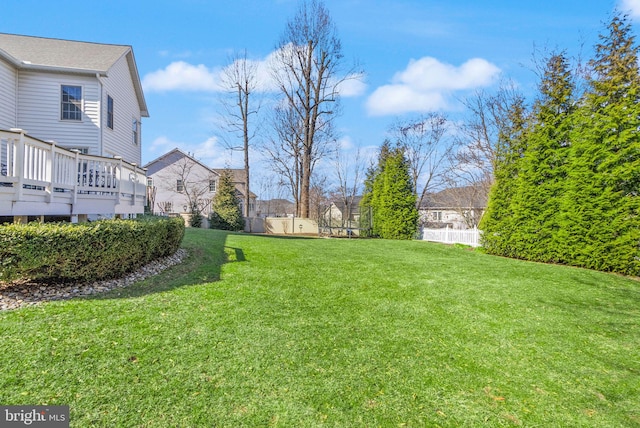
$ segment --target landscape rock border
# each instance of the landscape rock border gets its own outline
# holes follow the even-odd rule
[[[126,287],[159,273],[170,267],[182,262],[188,254],[186,250],[180,249],[173,255],[156,260],[123,277],[110,280],[98,281],[86,284],[49,284],[17,283],[5,285],[0,284],[0,310],[8,310],[37,305],[43,302],[69,299],[81,296],[87,296],[110,291],[114,289]]]

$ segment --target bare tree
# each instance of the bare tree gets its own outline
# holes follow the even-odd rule
[[[250,143],[256,135],[257,128],[250,118],[258,114],[260,107],[260,100],[256,99],[257,77],[257,66],[255,62],[248,61],[246,49],[245,51],[232,57],[230,64],[222,71],[221,84],[225,91],[226,96],[222,98],[225,114],[225,123],[227,131],[240,138],[242,144],[238,146],[234,144],[226,144],[230,149],[244,151],[244,171],[245,175],[244,186],[244,216],[248,218],[250,210],[250,174],[249,151]]]
[[[447,120],[443,115],[436,113],[430,113],[417,118],[398,122],[391,127],[391,133],[397,144],[403,148],[409,164],[417,202],[417,207],[420,208],[427,194],[445,183],[448,170],[448,162],[453,152],[454,146],[452,142],[447,141],[443,138],[446,132]]]
[[[509,109],[521,96],[511,84],[502,84],[495,94],[491,94],[481,91],[465,101],[465,105],[468,110],[468,119],[459,126],[456,139],[457,150],[451,154],[451,158],[453,166],[450,171],[449,178],[450,185],[463,186],[473,186],[486,201],[493,180],[493,173],[501,134],[505,133],[509,126]]]
[[[157,174],[157,182],[161,185],[161,189],[167,192],[179,195],[191,213],[199,214],[207,211],[211,203],[211,199],[208,195],[211,189],[211,181],[216,181],[217,177],[209,173],[203,173],[204,168],[196,168],[197,162],[185,155]],[[158,201],[158,206],[161,211],[166,211],[169,206],[163,201]]]
[[[147,205],[149,210],[149,214],[153,215],[155,211],[155,202],[157,190],[157,186],[151,186],[147,185],[146,190],[147,201]]]
[[[362,180],[365,169],[365,163],[361,153],[360,147],[358,147],[354,155],[350,156],[342,150],[336,150],[333,161],[334,165],[334,170],[338,184],[335,193],[336,196],[344,206],[345,211],[343,219],[350,219],[352,215],[354,202],[362,189]]]
[[[329,199],[328,194],[327,177],[322,174],[314,174],[310,188],[310,216],[308,217],[314,220],[318,220],[321,208],[327,206]]]
[[[304,144],[304,126],[295,109],[285,101],[274,107],[271,120],[274,132],[272,136],[264,147],[264,152],[270,160],[272,169],[281,177],[281,183],[289,189],[296,208],[296,216],[303,217],[302,210],[302,197],[303,191],[302,180]],[[311,171],[313,172],[318,161],[334,153],[338,143],[333,137],[333,123],[325,123],[316,131],[317,139],[322,142],[313,145],[309,158]],[[308,206],[313,214],[311,197],[310,188]],[[313,187],[313,177],[309,184]]]
[[[335,140],[331,135],[331,123],[337,112],[339,97],[338,86],[347,79],[355,76],[353,72],[342,73],[342,50],[335,26],[322,0],[303,0],[293,19],[289,20],[277,46],[273,67],[273,77],[291,114],[295,115],[296,130],[301,133],[294,138],[299,139],[299,208],[298,212],[301,217],[309,217],[310,209],[310,190],[314,163],[325,151],[316,147]]]
[[[302,168],[302,126],[292,107],[286,104],[282,105],[278,105],[273,109],[271,122],[273,125],[274,134],[268,141],[264,148],[267,156],[270,160],[273,171],[279,176],[281,180],[280,184],[288,188],[295,205],[296,215],[300,213],[300,172]]]

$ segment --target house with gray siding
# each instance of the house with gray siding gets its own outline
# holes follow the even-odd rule
[[[149,116],[132,46],[83,42],[0,33],[0,216],[39,216],[43,215],[70,216],[134,214],[143,212],[146,179],[141,167],[141,120]]]
[[[241,211],[243,208],[245,187],[244,170],[236,169],[213,169],[198,160],[192,155],[177,148],[173,149],[143,166],[147,172],[147,191],[149,203],[152,213],[172,216],[176,215],[189,216],[196,204],[201,214],[208,218],[212,211],[212,203],[217,191],[220,176],[226,171],[230,173],[238,197]],[[256,209],[256,195],[251,191],[250,198],[249,217],[255,217]]]

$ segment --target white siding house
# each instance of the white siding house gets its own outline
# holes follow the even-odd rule
[[[92,43],[16,35],[0,33],[0,191],[0,216],[39,216],[43,215],[70,216],[97,214],[107,215],[143,213],[146,176],[139,166],[141,162],[141,119],[149,116],[131,46]]]
[[[208,216],[211,212],[211,204],[218,187],[218,181],[223,171],[213,169],[205,165],[190,155],[176,148],[143,166],[147,170],[149,202],[153,204],[152,210],[155,214],[168,215],[187,215],[192,211],[191,205],[196,203],[204,216]],[[238,198],[243,200],[244,182],[240,180],[240,170],[231,170]],[[252,192],[251,196],[250,217],[255,217],[255,196]]]
[[[449,228],[458,230],[473,229],[477,227],[486,208],[487,204],[487,186],[463,186],[465,187],[448,188],[438,192],[428,194],[419,210],[421,226],[434,229]]]
[[[17,70],[12,65],[0,60],[0,128],[16,128],[16,86]]]

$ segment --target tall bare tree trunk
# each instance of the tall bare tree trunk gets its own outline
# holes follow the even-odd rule
[[[244,53],[233,57],[229,65],[223,70],[221,83],[226,90],[226,94],[222,101],[225,108],[225,120],[227,129],[235,138],[239,137],[242,142],[242,146],[232,143],[227,143],[228,147],[233,150],[242,150],[244,154],[244,184],[243,217],[249,217],[251,200],[249,150],[251,141],[255,135],[256,130],[255,123],[250,120],[250,115],[257,115],[260,108],[260,100],[255,99],[257,84],[257,68],[255,64],[248,60],[246,50]]]
[[[316,161],[327,154],[327,150],[323,148],[335,141],[331,125],[335,115],[335,109],[328,109],[327,105],[338,101],[338,84],[349,78],[353,78],[354,73],[347,73],[345,77],[339,75],[342,57],[341,44],[337,37],[335,27],[322,1],[314,0],[303,0],[294,18],[288,22],[276,52],[273,73],[274,78],[282,94],[283,101],[295,116],[294,122],[304,129],[291,128],[293,132],[297,132],[301,143],[299,181],[300,187],[299,216],[308,218],[310,214],[311,187],[313,171]]]

